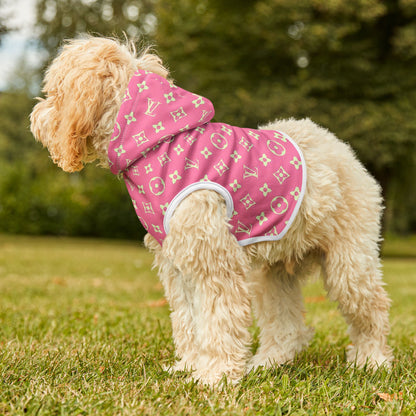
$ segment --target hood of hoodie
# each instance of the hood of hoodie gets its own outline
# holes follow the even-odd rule
[[[213,105],[207,98],[194,94],[172,84],[164,78],[156,74],[139,69],[130,80],[118,114],[108,150],[109,165],[113,174],[119,174],[125,171],[139,159],[146,157],[147,153],[151,151],[163,142],[170,141],[177,135],[199,127],[207,123],[213,118],[215,113]]]

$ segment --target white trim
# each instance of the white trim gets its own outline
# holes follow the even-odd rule
[[[272,241],[277,241],[283,238],[284,234],[286,234],[286,227],[281,234],[277,235],[267,236],[263,236],[253,237],[238,241],[239,245],[244,246],[245,246],[259,242]]]
[[[234,205],[232,197],[228,190],[221,185],[214,182],[208,181],[201,181],[189,185],[177,194],[175,196],[169,204],[164,217],[163,221],[163,225],[166,235],[169,231],[169,223],[174,213],[181,202],[188,196],[193,192],[199,190],[211,190],[215,191],[221,195],[225,199],[227,212],[227,217],[230,218],[232,217],[234,210]]]
[[[272,131],[276,131],[284,135],[285,139],[289,140],[291,144],[295,147],[301,159],[302,179],[301,191],[297,201],[294,209],[287,223],[281,233],[277,235],[267,236],[259,236],[245,239],[237,242],[242,246],[250,245],[257,242],[272,241],[277,241],[283,238],[290,228],[294,221],[298,213],[303,200],[304,195],[306,191],[307,173],[307,169],[305,161],[303,154],[301,150],[295,141],[288,135],[286,133],[279,130],[270,130]]]
[[[302,173],[302,179],[301,192],[299,196],[294,209],[290,218],[285,227],[279,235],[277,241],[284,237],[287,232],[291,226],[301,206],[306,189],[307,175],[307,169],[305,161],[303,154],[301,150],[297,144],[290,136],[283,132],[279,131],[281,133],[290,141],[297,151],[301,159]],[[267,240],[262,240],[265,241]]]

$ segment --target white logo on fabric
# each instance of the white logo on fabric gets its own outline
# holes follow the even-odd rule
[[[199,160],[194,161],[188,158],[185,158],[185,170],[193,168],[198,169],[199,169]]]
[[[258,178],[258,169],[257,167],[253,169],[245,165],[244,166],[244,171],[243,178],[246,179],[246,178],[251,177]]]
[[[286,152],[286,150],[284,146],[278,142],[273,140],[268,140],[267,142],[267,146],[268,148],[274,155],[279,156],[283,156]]]
[[[273,198],[270,205],[272,210],[275,214],[280,215],[284,214],[287,211],[288,207],[288,202],[285,197],[280,196],[276,196],[278,197]]]
[[[155,177],[150,180],[149,185],[150,190],[154,195],[158,196],[164,193],[165,189],[165,184],[164,180],[160,177]]]
[[[236,229],[235,233],[244,233],[250,235],[252,230],[252,225],[246,225],[239,221],[238,221],[237,225],[237,229]]]
[[[136,143],[137,147],[139,147],[150,140],[145,136],[145,131],[141,131],[141,132],[137,134],[132,136]]]
[[[156,116],[155,112],[157,108],[161,103],[157,101],[155,101],[150,98],[148,98],[147,107],[147,111],[146,109],[145,114],[149,116],[154,117]]]
[[[211,142],[217,149],[222,150],[226,149],[228,146],[228,142],[226,138],[222,135],[218,133],[213,133],[210,137]]]

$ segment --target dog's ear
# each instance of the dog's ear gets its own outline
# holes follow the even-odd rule
[[[35,106],[31,116],[31,129],[36,138],[44,144],[48,149],[54,162],[64,170],[70,172],[81,170],[84,162],[95,160],[90,143],[94,140],[104,140],[111,136],[115,116],[120,99],[135,68],[135,58],[126,47],[110,39],[89,37],[88,38],[69,41],[52,63],[46,73],[43,91],[46,97]]]
[[[101,105],[101,86],[88,74],[77,73],[66,74],[65,78],[57,79],[58,73],[48,75],[45,87],[46,99],[39,99],[40,101],[34,108],[31,115],[31,130],[37,140],[41,141],[43,145],[47,147],[53,161],[64,170],[70,172],[81,170],[83,166],[82,160],[86,152],[86,139],[92,134],[98,111],[96,107]]]
[[[164,67],[162,60],[160,57],[151,51],[151,48],[147,48],[138,58],[137,63],[137,68],[140,69],[152,72],[161,76],[167,78],[169,73],[168,69]]]
[[[83,159],[87,152],[87,138],[92,135],[102,106],[102,86],[99,81],[100,77],[91,73],[91,71],[63,71],[61,75],[56,71],[47,75],[45,86],[46,99],[41,99],[39,103],[35,106],[31,115],[31,129],[35,137],[47,147],[53,161],[64,170],[70,172],[81,170],[83,166]]]

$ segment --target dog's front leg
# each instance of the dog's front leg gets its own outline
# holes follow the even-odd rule
[[[179,321],[172,322],[174,327],[181,327],[180,331],[174,331],[174,337],[179,337],[185,333],[193,335],[186,338],[191,344],[192,356],[198,359],[191,364],[194,368],[193,377],[204,383],[214,385],[219,383],[224,375],[233,382],[240,379],[244,372],[249,354],[250,335],[248,329],[251,322],[250,302],[246,279],[248,262],[244,252],[228,229],[223,200],[215,191],[197,191],[185,199],[176,210],[170,222],[170,231],[163,244],[162,253],[178,272],[177,278],[181,281],[183,293],[171,291],[174,297],[181,298],[182,310],[188,312],[172,316]],[[182,341],[175,339],[175,345],[180,346]],[[172,304],[178,301],[172,298]]]
[[[168,370],[173,371],[185,371],[195,369],[198,358],[197,350],[195,347],[193,307],[194,289],[192,283],[191,285],[186,276],[183,276],[170,260],[164,255],[160,245],[150,234],[147,234],[144,241],[146,246],[155,256],[154,265],[159,270],[159,277],[165,291],[165,295],[169,303],[171,314],[172,330],[176,355],[180,359]]]

